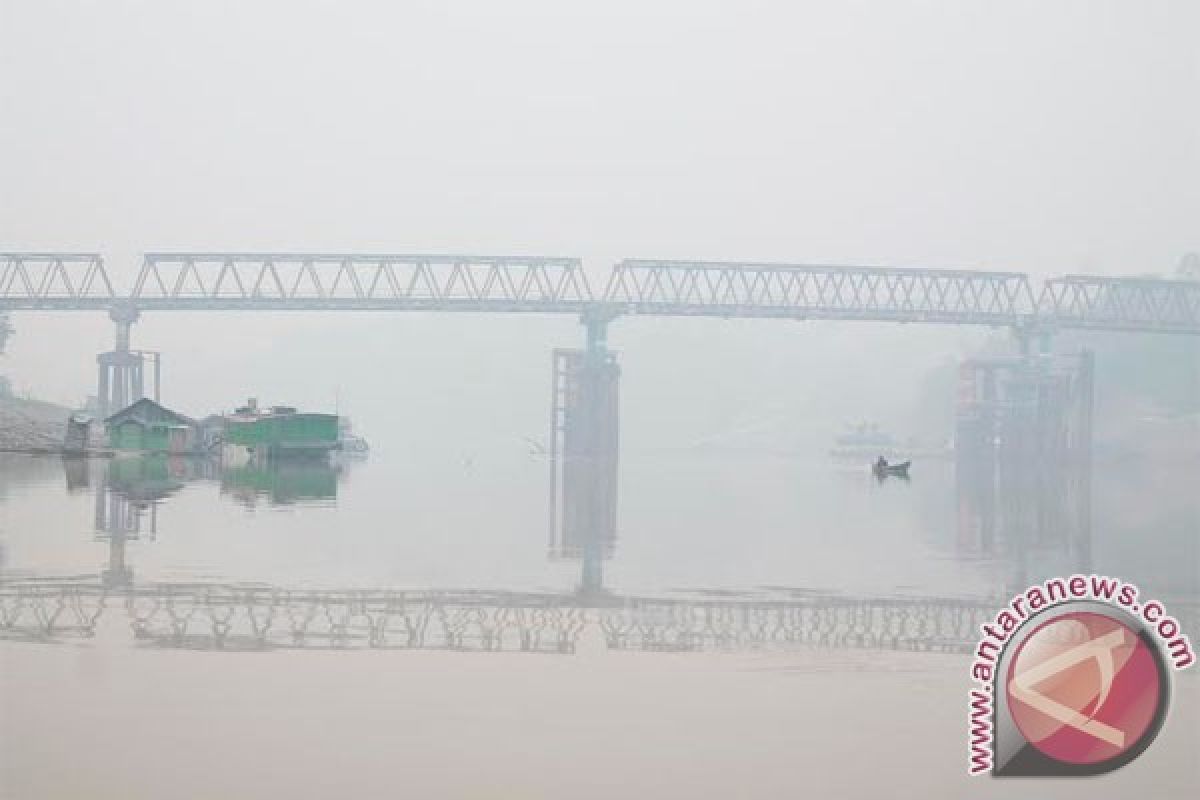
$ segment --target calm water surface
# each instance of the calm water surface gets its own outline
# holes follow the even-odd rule
[[[373,454],[367,460],[269,469],[224,470],[217,464],[165,458],[65,461],[56,457],[0,456],[0,524],[6,576],[95,574],[107,563],[114,531],[129,528],[125,559],[135,581],[222,580],[324,588],[438,588],[570,591],[580,583],[579,561],[550,558],[548,463],[516,447],[463,456]],[[1118,574],[1168,596],[1195,594],[1200,574],[1195,532],[1200,502],[1187,473],[1147,463],[1131,473],[1096,472],[1090,530],[1023,532],[999,521],[997,538],[988,546],[964,516],[951,461],[918,463],[912,481],[877,483],[862,466],[757,453],[627,453],[621,463],[617,537],[603,570],[605,588],[615,593],[656,594],[681,590],[747,590],[765,587],[788,587],[831,592],[993,598],[1045,576],[1080,570]]]
[[[0,797],[324,797],[349,791],[359,796],[520,797],[779,797],[806,786],[829,796],[1007,796],[993,784],[965,782],[961,761],[966,655],[974,617],[1033,580],[1079,570],[1119,575],[1186,609],[1197,599],[1199,498],[1187,474],[1148,462],[1122,474],[1096,470],[1089,525],[1035,532],[1000,518],[989,541],[958,490],[952,461],[918,463],[910,482],[874,480],[864,467],[762,452],[623,452],[617,537],[589,589],[582,561],[553,552],[548,461],[515,444],[469,454],[376,452],[365,461],[240,471],[205,462],[161,459],[76,460],[12,455],[0,457],[0,537],[6,586],[38,584],[67,603],[4,607],[10,623],[0,644]],[[1200,720],[1195,680],[1183,679],[1164,741],[1092,796],[1122,796],[1151,776],[1163,797],[1183,797],[1195,782]],[[845,770],[848,760],[869,756],[878,770]],[[817,607],[785,621],[791,601]],[[387,617],[386,635],[372,636],[374,621]],[[1085,796],[1072,783],[1053,796]]]

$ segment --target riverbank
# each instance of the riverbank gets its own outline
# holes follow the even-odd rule
[[[48,402],[0,395],[0,451],[40,453],[61,452],[63,446],[67,421],[70,409]]]

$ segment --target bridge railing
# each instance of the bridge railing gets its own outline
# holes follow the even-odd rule
[[[1155,332],[1200,334],[1200,281],[1181,279],[1127,278],[1073,275],[1046,281],[1039,303],[1038,318],[1040,323],[1051,326]]]
[[[212,307],[301,308],[567,311],[580,310],[593,299],[579,259],[505,256],[373,254],[203,253],[150,253],[146,255],[130,296],[141,308],[201,308]]]
[[[1014,324],[1035,311],[1035,298],[1026,275],[1021,273],[870,267],[749,263],[625,260],[613,269],[603,300],[623,313],[695,316],[774,317],[805,319],[864,319],[907,322],[943,322],[963,324]]]
[[[22,309],[53,308],[57,306],[86,307],[103,307],[114,300],[115,294],[105,269],[102,256],[95,253],[65,253],[27,252],[23,253],[0,253],[0,307],[7,309]]]

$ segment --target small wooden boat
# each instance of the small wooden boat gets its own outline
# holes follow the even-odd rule
[[[904,477],[908,477],[908,471],[912,461],[905,461],[894,464],[881,464],[877,463],[872,466],[873,472],[879,477],[891,476]]]

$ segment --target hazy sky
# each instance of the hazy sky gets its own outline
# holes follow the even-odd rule
[[[735,258],[1017,269],[1034,273],[1166,271],[1200,243],[1200,2],[614,2],[18,2],[0,4],[0,249],[99,250],[126,285],[143,250],[245,249],[514,252],[582,256],[595,276],[622,257]],[[165,350],[171,395],[194,414],[231,403],[243,389],[307,403],[382,397],[367,413],[415,413],[406,396],[422,393],[435,412],[479,379],[492,388],[521,382],[519,407],[532,428],[545,415],[550,347],[575,344],[580,336],[572,321],[308,316],[159,316],[138,323],[134,345]],[[625,349],[627,395],[677,406],[705,391],[704,414],[734,413],[799,374],[790,391],[809,397],[853,356],[881,352],[891,360],[876,383],[841,384],[825,401],[879,391],[975,342],[978,334],[868,326],[626,322],[613,329],[613,345]],[[4,368],[19,386],[71,402],[94,385],[93,354],[111,346],[111,328],[100,316],[20,315]],[[713,372],[735,377],[748,392],[722,405]]]

